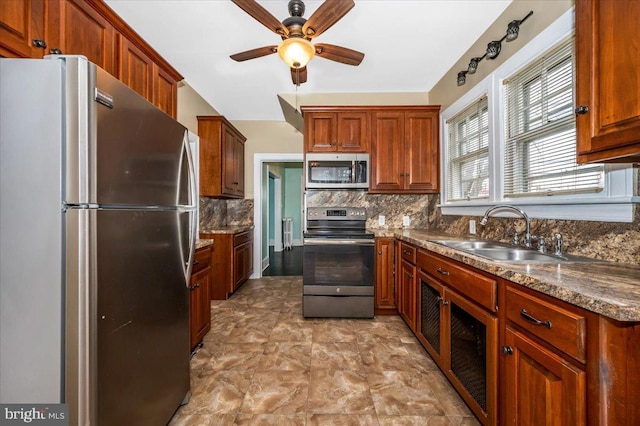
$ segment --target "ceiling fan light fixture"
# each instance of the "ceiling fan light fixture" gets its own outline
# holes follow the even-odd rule
[[[278,53],[281,59],[291,68],[304,68],[315,55],[315,49],[311,42],[301,37],[291,37],[282,41],[282,42],[278,47]]]

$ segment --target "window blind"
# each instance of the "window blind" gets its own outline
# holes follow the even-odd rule
[[[449,201],[485,198],[489,197],[489,160],[488,156],[489,134],[488,105],[487,96],[483,97],[447,122],[449,135],[448,144],[448,163],[447,192]]]
[[[576,160],[576,133],[574,107],[575,74],[574,69],[574,44],[573,36],[557,48],[533,62],[520,72],[505,81],[505,103],[506,107],[505,122],[506,127],[504,177],[504,196],[551,195],[602,190],[604,183],[604,167],[600,165],[577,165]]]

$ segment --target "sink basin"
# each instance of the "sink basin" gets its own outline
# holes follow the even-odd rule
[[[514,246],[504,243],[489,241],[472,241],[450,240],[439,240],[434,242],[453,248],[461,250],[489,249],[502,249],[511,248]]]
[[[604,261],[590,258],[565,254],[558,256],[551,253],[543,253],[505,243],[489,241],[472,241],[450,240],[438,240],[434,242],[459,250],[496,261],[505,262],[544,263],[575,262],[582,262],[591,263]]]

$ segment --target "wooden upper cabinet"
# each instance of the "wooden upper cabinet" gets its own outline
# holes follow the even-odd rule
[[[246,138],[229,122],[223,116],[198,116],[198,133],[200,137],[200,195],[204,196],[226,198],[244,198],[244,145]]]
[[[438,192],[439,162],[439,112],[435,111],[421,112],[415,111],[405,113],[405,189],[411,192]]]
[[[640,162],[640,75],[638,71],[640,67],[640,25],[640,2],[633,0],[576,0],[576,104],[578,108],[587,107],[589,111],[579,114],[577,109],[577,152],[578,162]]]
[[[373,113],[372,124],[372,146],[370,158],[370,191],[401,192],[404,188],[404,146],[405,132],[404,113],[400,111],[381,111]]]
[[[0,57],[12,57],[39,58],[48,53],[48,49],[43,45],[37,46],[36,40],[46,43],[45,24],[45,10],[49,5],[43,0],[0,0]]]
[[[439,189],[439,106],[427,106],[423,107],[402,107],[372,112],[371,163],[371,175],[369,192],[378,193],[436,193]]]
[[[122,35],[118,33],[118,58],[117,77],[128,86],[142,96],[149,100],[152,98],[153,87],[152,82],[154,65],[151,59],[140,49]]]
[[[51,33],[48,44],[51,49],[57,49],[63,54],[82,55],[111,74],[115,76],[115,30],[109,21],[87,2],[80,0],[50,0],[49,26]]]
[[[369,144],[369,112],[360,110],[341,110],[341,107],[304,107],[305,131],[305,152],[350,152],[355,153],[368,152]]]
[[[153,66],[152,77],[152,95],[151,99],[152,103],[172,117],[177,118],[177,79],[165,70],[154,62]]]

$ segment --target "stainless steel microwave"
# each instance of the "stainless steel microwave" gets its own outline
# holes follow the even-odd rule
[[[346,154],[308,153],[305,158],[306,189],[369,189],[369,154],[364,153]]]

